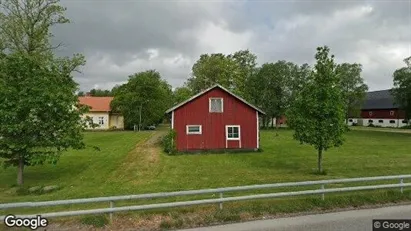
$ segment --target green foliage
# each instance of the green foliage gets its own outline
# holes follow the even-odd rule
[[[189,88],[184,86],[185,87],[180,87],[176,88],[173,92],[173,104],[175,105],[180,103],[190,98],[193,94],[192,92]]]
[[[84,108],[75,109],[74,107],[77,103],[77,97],[74,93],[77,85],[68,73],[59,73],[56,68],[64,68],[66,64],[61,62],[43,61],[21,54],[11,54],[0,60],[0,101],[4,102],[0,106],[0,133],[3,137],[0,141],[0,157],[4,158],[4,166],[18,166],[21,160],[28,166],[46,163],[56,163],[61,153],[68,148],[83,148],[82,135],[84,124],[81,120],[80,114],[84,112]]]
[[[241,50],[227,56],[230,59],[234,61],[237,65],[237,69],[236,71],[237,75],[235,75],[232,81],[233,85],[234,85],[233,90],[234,93],[244,98],[249,100],[250,96],[248,94],[247,87],[247,81],[250,77],[256,73],[257,56],[252,53],[248,50]]]
[[[403,126],[399,128],[406,129],[411,129],[411,124],[404,126]]]
[[[93,129],[99,127],[99,124],[95,123],[94,123],[93,119],[89,116],[86,116],[83,121],[84,121],[85,125],[86,123],[87,128],[89,128]]]
[[[252,98],[254,103],[267,113],[267,118],[278,118],[284,115],[286,110],[290,104],[292,88],[293,76],[297,75],[298,66],[292,63],[284,61],[279,61],[275,63],[267,63],[262,65],[257,72],[248,79],[248,95]]]
[[[66,9],[58,4],[59,0],[26,0],[22,1],[12,0],[4,0],[0,2],[0,40],[3,45],[2,45],[7,52],[18,52],[43,55],[50,52],[61,45],[53,46],[50,42],[52,35],[50,31],[50,28],[55,25],[69,23],[69,20],[63,15]]]
[[[212,54],[205,54],[201,55],[199,60],[192,66],[192,77],[187,80],[187,87],[195,94],[212,86],[217,83],[239,95],[246,98],[246,81],[252,74],[255,69],[256,63],[256,56],[247,50],[243,50],[230,55],[225,55],[220,53]]]
[[[102,97],[107,96],[113,96],[113,95],[112,91],[108,90],[96,89],[91,89],[89,92],[90,96]]]
[[[318,152],[318,170],[322,173],[322,151],[329,149],[331,147],[337,147],[343,144],[343,134],[346,130],[346,125],[344,122],[344,101],[341,90],[338,77],[336,73],[336,66],[334,62],[334,56],[329,57],[329,47],[318,47],[316,57],[317,62],[312,73],[306,82],[305,86],[302,90],[289,110],[287,118],[288,125],[295,130],[294,138],[302,143],[309,144],[315,147]]]
[[[56,164],[62,151],[72,148],[76,149],[86,147],[82,141],[82,131],[85,125],[80,116],[87,109],[82,107],[76,108],[78,101],[76,94],[77,86],[70,74],[85,63],[84,57],[80,55],[75,55],[71,58],[65,57],[55,57],[53,53],[54,48],[49,41],[53,35],[49,32],[52,25],[68,23],[64,15],[65,8],[58,5],[58,1],[45,0],[19,1],[8,0],[0,2],[0,38],[3,47],[0,56],[0,103],[0,133],[2,137],[0,141],[0,157],[4,159],[3,163],[4,167],[13,166],[19,166],[18,183],[23,185],[23,169],[25,165],[30,166],[48,163]]]
[[[167,134],[163,137],[162,142],[164,152],[165,152],[169,154],[174,154],[177,152],[176,145],[176,136],[177,134],[175,130],[174,129],[170,129]]]
[[[411,65],[410,61],[411,59],[411,55],[410,57],[404,60],[407,65],[407,66],[396,70],[393,75],[393,78],[394,86],[391,92],[393,95],[395,99],[396,104],[403,110],[405,111],[406,120],[411,118]]]
[[[120,86],[117,90],[111,105],[114,111],[121,112],[124,117],[125,127],[131,129],[135,124],[143,128],[151,125],[156,124],[164,118],[164,113],[172,104],[172,95],[171,86],[164,80],[160,76],[159,72],[152,70],[140,72],[130,76],[128,82],[125,84]],[[141,113],[141,124],[140,121],[140,111]]]
[[[368,87],[364,82],[364,80],[361,75],[362,69],[361,64],[353,63],[355,64],[344,63],[336,66],[336,72],[341,82],[340,82],[342,90],[342,96],[345,101],[345,107],[346,109],[345,118],[347,121],[349,117],[356,117],[360,115],[361,107],[364,101]]]

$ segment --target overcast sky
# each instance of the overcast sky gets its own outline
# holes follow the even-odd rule
[[[235,1],[157,1],[125,0],[62,0],[61,3],[68,8],[66,14],[73,23],[54,28],[55,40],[63,42],[65,46],[59,53],[66,55],[81,53],[86,56],[87,64],[75,78],[82,91],[94,88],[111,89],[114,85],[125,82],[130,74],[150,69],[156,69],[174,87],[181,86],[189,76],[193,64],[202,53],[231,53],[241,49],[248,49],[257,55],[259,64],[281,60],[291,61],[298,64],[313,63],[316,46],[328,45],[335,56],[337,62],[357,62],[363,64],[363,75],[371,90],[386,89],[392,87],[392,74],[394,70],[404,65],[403,59],[411,55],[411,0],[391,1],[264,1],[241,0]]]

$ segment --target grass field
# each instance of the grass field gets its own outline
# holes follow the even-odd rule
[[[16,168],[0,169],[0,202],[7,202],[21,200],[45,200],[61,198],[73,198],[167,191],[255,184],[333,178],[405,174],[410,173],[411,165],[411,134],[398,134],[381,132],[361,131],[351,131],[346,134],[346,142],[342,147],[331,149],[324,154],[324,167],[327,173],[326,177],[312,174],[316,167],[316,151],[308,145],[301,145],[292,138],[292,130],[261,131],[261,144],[264,152],[256,153],[184,155],[170,156],[162,153],[159,147],[150,144],[135,148],[137,143],[152,136],[154,132],[135,133],[131,132],[94,132],[85,134],[86,144],[100,146],[100,152],[91,148],[78,151],[70,151],[62,155],[60,162],[56,165],[46,165],[25,168],[25,186],[59,185],[63,188],[57,192],[44,195],[28,195],[16,196],[11,189],[15,184],[16,178]]]
[[[48,165],[25,168],[25,186],[59,185],[61,189],[55,192],[39,195],[22,195],[15,192],[16,168],[0,169],[0,203],[20,201],[36,201],[131,194],[243,185],[294,181],[313,180],[336,178],[407,174],[411,174],[411,134],[370,131],[351,131],[346,134],[346,143],[341,147],[331,149],[324,154],[324,165],[327,175],[315,175],[316,161],[316,152],[311,146],[303,145],[292,139],[292,130],[282,130],[276,131],[261,131],[261,145],[264,152],[250,153],[241,153],[181,155],[171,156],[164,154],[155,142],[162,131],[137,133],[129,132],[94,132],[85,134],[86,144],[100,146],[100,151],[92,149],[66,152],[56,166]],[[296,207],[304,209],[314,205],[303,200],[298,206],[294,202],[291,207],[280,203],[265,209],[270,210],[278,206],[287,211]],[[385,200],[377,196],[374,202],[392,200],[383,193]],[[360,196],[358,201],[366,201],[374,196]],[[341,204],[346,206],[355,203],[348,200]]]

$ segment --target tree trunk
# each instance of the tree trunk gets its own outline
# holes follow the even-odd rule
[[[346,121],[345,119],[346,125],[348,125],[349,115],[349,110],[347,109],[345,117],[346,117]]]
[[[276,117],[276,121],[275,126],[276,126],[276,130],[278,130],[279,126],[278,117]]]
[[[19,157],[18,173],[17,178],[17,184],[20,186],[24,185],[23,184],[23,179],[24,163],[24,158],[21,154]]]
[[[271,128],[274,128],[274,117],[269,118],[271,119]]]
[[[318,172],[321,173],[323,172],[322,165],[322,153],[323,149],[321,148],[319,149],[318,150]]]

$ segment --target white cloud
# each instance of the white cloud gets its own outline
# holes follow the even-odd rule
[[[228,28],[226,23],[222,22],[218,24],[211,22],[207,22],[204,26],[199,28],[196,32],[195,38],[198,40],[198,45],[203,52],[208,53],[231,53],[241,49],[247,49],[251,42],[253,35],[251,31],[247,31],[239,33],[235,33]]]

